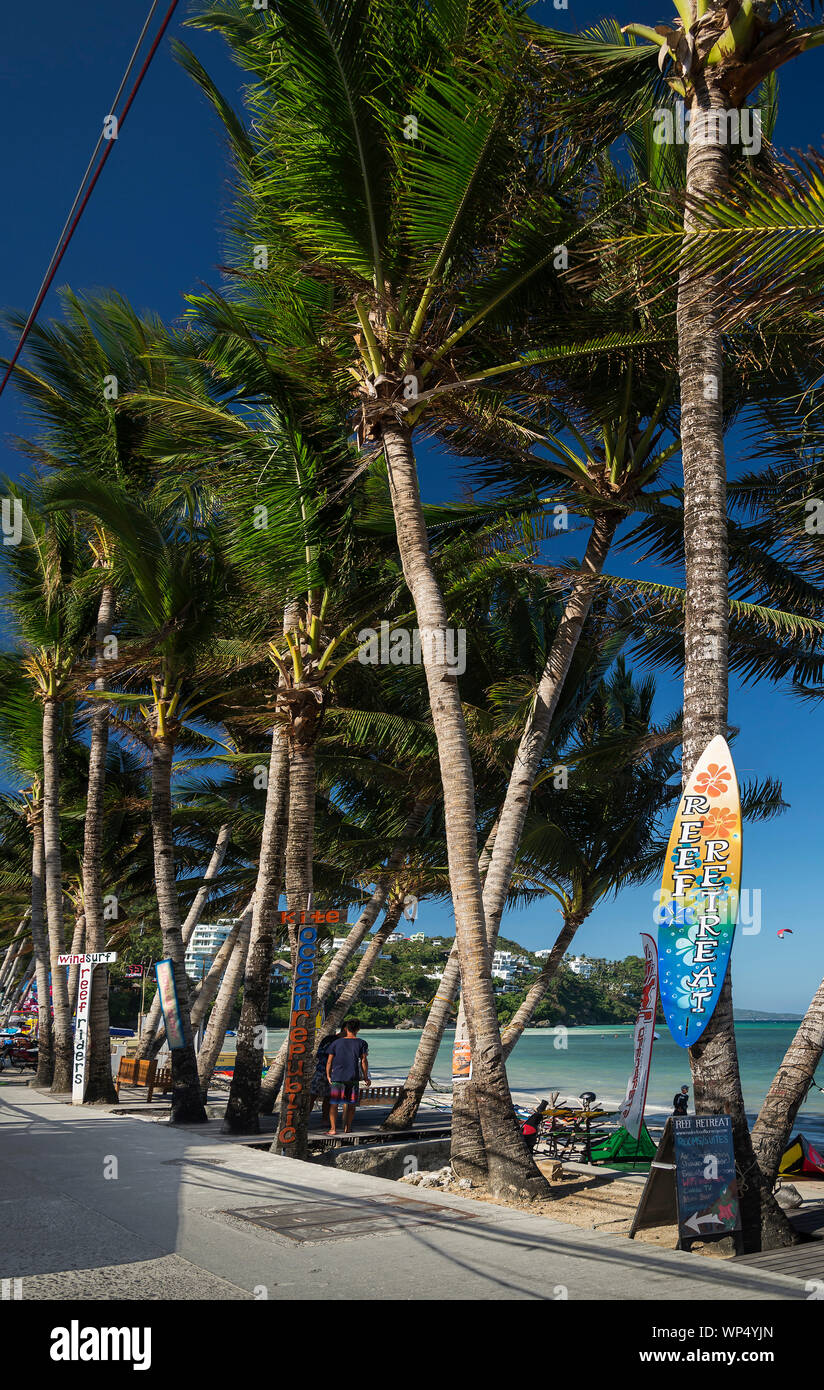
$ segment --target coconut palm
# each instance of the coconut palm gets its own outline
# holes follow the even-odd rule
[[[485,1097],[488,1148],[495,1170],[492,1183],[545,1191],[517,1131],[501,1059],[493,994],[486,964],[486,936],[475,840],[474,782],[457,683],[441,654],[449,616],[433,569],[415,467],[413,433],[452,421],[451,402],[507,377],[526,383],[535,364],[617,348],[625,334],[587,337],[584,313],[578,343],[561,342],[559,310],[572,301],[550,269],[567,234],[575,230],[576,178],[568,162],[546,171],[543,150],[529,171],[530,140],[512,137],[520,121],[527,123],[535,88],[524,74],[531,60],[503,6],[480,4],[433,9],[409,5],[400,23],[397,8],[375,3],[367,11],[323,2],[309,7],[289,1],[264,21],[232,4],[216,7],[196,23],[223,31],[241,63],[256,78],[253,135],[249,137],[190,54],[184,60],[225,117],[242,181],[243,261],[237,271],[253,282],[254,305],[240,313],[211,296],[197,301],[201,319],[213,327],[248,395],[267,388],[280,334],[297,390],[314,383],[329,396],[329,368],[339,368],[352,391],[349,408],[366,451],[384,451],[401,560],[420,628],[442,639],[429,643],[424,662],[442,769],[465,998]],[[248,276],[249,245],[267,247],[268,275]],[[302,353],[283,324],[311,326],[312,350]],[[277,119],[273,119],[269,82],[278,68]],[[524,353],[524,338],[538,345]]]
[[[37,439],[27,447],[40,463],[63,475],[86,471],[93,477],[119,480],[129,486],[147,487],[153,481],[152,460],[146,455],[146,425],[117,409],[124,392],[145,389],[193,388],[198,380],[190,365],[158,350],[169,345],[169,336],[157,318],[140,318],[122,296],[105,293],[81,298],[67,289],[61,293],[62,321],[34,325],[29,335],[26,361],[15,365],[14,381],[31,408],[37,424]],[[89,720],[90,748],[82,877],[82,912],[86,951],[97,952],[104,950],[103,888],[101,874],[106,762],[110,720],[107,706],[98,699],[93,705]],[[98,965],[93,974],[89,1024],[89,1068],[85,1100],[117,1103],[110,1067],[107,967]],[[105,684],[102,672],[114,638],[115,594],[112,582],[113,538],[103,527],[89,527],[88,543],[99,580],[99,604],[95,626],[93,688],[99,692]],[[24,316],[8,312],[5,319],[18,334],[23,327]]]
[[[38,995],[38,1065],[34,1084],[43,1088],[51,1085],[54,1071],[53,1033],[50,1003],[50,956],[45,910],[45,877],[42,792],[42,720],[35,704],[31,701],[29,683],[18,661],[4,657],[2,670],[5,693],[0,714],[0,742],[2,746],[4,771],[13,772],[17,781],[29,782],[16,797],[3,797],[4,822],[2,835],[5,864],[0,880],[5,891],[23,886],[29,900],[33,958]],[[27,881],[19,868],[27,852],[31,868]]]
[[[700,262],[707,205],[720,204],[729,192],[732,135],[741,129],[741,109],[764,80],[790,58],[824,41],[824,27],[798,24],[798,6],[741,4],[732,12],[718,0],[685,0],[677,5],[678,18],[655,29],[637,24],[626,26],[634,41],[619,43],[615,28],[574,38],[555,34],[545,36],[548,53],[565,56],[589,86],[590,113],[599,104],[609,132],[620,120],[614,100],[622,86],[632,106],[631,118],[652,108],[661,91],[660,71],[689,109],[690,127],[678,286],[677,318],[684,484],[684,537],[686,556],[685,655],[683,771],[686,779],[712,736],[727,733],[728,589],[723,385],[722,280],[718,270]],[[713,1016],[690,1055],[697,1109],[724,1107],[733,1117],[736,1148],[742,1168],[749,1171],[754,1163],[742,1096],[733,1024],[729,971]],[[749,1206],[747,1240],[758,1240],[757,1225],[766,1243],[788,1243],[791,1231],[766,1188]]]
[[[65,950],[64,907],[60,815],[60,771],[62,743],[72,720],[66,718],[66,705],[73,693],[73,674],[91,626],[95,602],[94,587],[89,584],[90,566],[81,535],[71,516],[47,517],[41,509],[42,497],[39,487],[25,494],[19,486],[8,481],[6,491],[21,502],[23,535],[19,545],[4,549],[3,560],[13,588],[5,601],[23,645],[22,663],[33,696],[42,708],[42,821],[45,899],[48,922],[54,1014],[54,1071],[51,1089],[63,1092],[71,1089],[72,1033],[67,978],[56,959]]]
[[[182,1024],[183,1044],[172,1051],[172,1123],[205,1121],[191,1030],[181,928],[181,908],[176,878],[173,827],[172,780],[175,747],[183,741],[205,749],[213,741],[192,726],[192,721],[207,720],[232,686],[228,668],[214,657],[215,635],[229,619],[231,608],[231,581],[220,538],[213,527],[191,515],[181,527],[177,507],[168,512],[134,502],[122,488],[88,476],[61,479],[52,491],[53,503],[91,515],[117,537],[120,565],[127,571],[130,586],[128,620],[133,637],[132,645],[122,641],[118,666],[121,673],[129,669],[144,689],[139,693],[121,690],[101,692],[113,705],[136,712],[131,721],[134,733],[151,751],[151,796],[156,890],[164,953],[172,962]]]

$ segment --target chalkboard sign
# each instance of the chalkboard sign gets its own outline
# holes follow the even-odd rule
[[[741,1229],[731,1123],[729,1116],[676,1116],[667,1121],[629,1232],[630,1239],[641,1229],[679,1224],[679,1248],[687,1248],[692,1241],[719,1238]]]
[[[741,1229],[731,1118],[727,1116],[698,1115],[672,1118],[679,1231],[682,1241],[723,1235]]]

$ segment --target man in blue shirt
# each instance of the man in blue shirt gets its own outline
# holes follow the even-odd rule
[[[367,1086],[371,1084],[367,1063],[368,1045],[357,1037],[360,1025],[356,1018],[347,1018],[342,1025],[342,1034],[329,1045],[327,1061],[327,1078],[330,1085],[329,1134],[334,1135],[337,1131],[338,1105],[343,1102],[343,1133],[350,1133],[359,1096],[359,1083],[361,1076]]]

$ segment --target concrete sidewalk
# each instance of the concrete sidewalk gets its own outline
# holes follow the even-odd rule
[[[77,1109],[20,1084],[0,1085],[0,1278],[21,1279],[23,1299],[159,1299],[520,1300],[801,1300],[807,1296],[802,1281],[677,1252],[668,1252],[499,1207],[348,1172],[304,1164],[217,1139],[218,1124],[182,1130],[101,1109]]]

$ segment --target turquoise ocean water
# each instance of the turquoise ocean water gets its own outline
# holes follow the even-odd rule
[[[544,1097],[554,1090],[574,1097],[586,1090],[593,1091],[605,1108],[612,1108],[623,1100],[633,1058],[633,1027],[616,1025],[573,1028],[558,1037],[552,1029],[527,1029],[511,1056],[507,1067],[511,1090]],[[754,1118],[796,1028],[796,1024],[742,1023],[736,1029],[743,1088],[748,1113]],[[687,1054],[673,1041],[665,1025],[658,1025],[659,1040],[654,1043],[646,1115],[653,1122],[671,1111],[672,1097],[681,1084],[692,1085]],[[416,1030],[365,1030],[362,1034],[369,1044],[370,1066],[374,1080],[404,1076],[414,1056],[420,1033]],[[814,1141],[824,1142],[824,1094],[814,1089],[800,1112],[795,1128]],[[434,1079],[448,1085],[451,1078],[452,1031],[444,1036],[434,1071]],[[267,1033],[267,1052],[277,1046],[284,1036],[279,1030]],[[818,1083],[824,1087],[824,1060],[818,1073]]]

